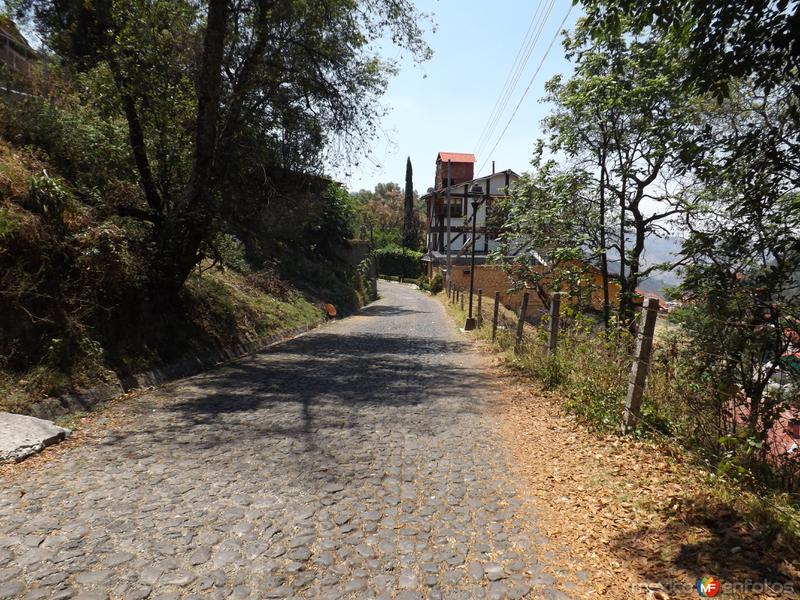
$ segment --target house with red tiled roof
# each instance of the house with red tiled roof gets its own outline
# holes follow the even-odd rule
[[[658,302],[659,312],[668,312],[669,308],[667,301],[660,295],[654,292],[650,292],[641,290],[638,287],[635,291],[638,297],[639,302],[637,302],[637,298],[634,299],[635,303],[638,304],[642,303],[644,299],[651,298],[656,299]]]
[[[506,191],[510,184],[519,177],[515,172],[508,170],[476,178],[474,172],[475,154],[443,151],[437,154],[434,186],[421,198],[426,204],[427,215],[426,224],[427,252],[423,258],[426,264],[426,271],[430,276],[436,268],[445,267],[448,251],[454,268],[470,264],[472,250],[474,245],[476,265],[484,264],[488,254],[497,248],[499,229],[491,224],[492,207],[501,199],[506,197]],[[475,220],[475,237],[471,234]]]

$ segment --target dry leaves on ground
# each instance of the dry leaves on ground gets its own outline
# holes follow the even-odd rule
[[[757,526],[748,522],[710,490],[709,476],[673,446],[592,432],[574,417],[563,413],[559,397],[542,391],[529,379],[521,377],[503,366],[488,346],[479,344],[492,364],[487,370],[500,388],[495,410],[502,432],[513,453],[517,475],[531,496],[540,530],[565,550],[564,564],[588,571],[592,577],[575,589],[579,598],[697,598],[697,592],[692,587],[700,576],[714,576],[723,583],[765,582],[787,584],[797,573],[786,556],[778,556]],[[744,593],[735,597],[752,598],[797,597],[785,590]]]

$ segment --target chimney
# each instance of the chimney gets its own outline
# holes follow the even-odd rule
[[[474,178],[474,167],[475,159],[474,154],[445,152],[440,152],[437,157],[436,166],[436,170],[435,189],[441,189],[453,185],[458,185],[465,182],[470,181]],[[451,164],[451,172],[450,176],[451,180],[447,182],[447,166],[448,160]]]

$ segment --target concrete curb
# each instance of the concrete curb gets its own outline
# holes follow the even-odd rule
[[[218,367],[247,355],[262,351],[273,345],[287,341],[316,328],[326,322],[320,319],[315,325],[301,327],[274,335],[243,342],[230,346],[184,357],[172,364],[117,379],[116,381],[102,384],[57,397],[43,399],[32,405],[29,414],[37,418],[51,420],[73,412],[90,410],[100,404],[131,390],[155,386],[193,375],[209,369]]]

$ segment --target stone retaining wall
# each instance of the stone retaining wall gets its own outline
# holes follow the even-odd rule
[[[154,386],[185,377],[219,366],[246,355],[261,351],[272,345],[290,339],[319,326],[323,320],[311,325],[254,340],[248,340],[232,346],[187,356],[175,363],[136,374],[119,378],[114,382],[102,384],[53,398],[46,398],[33,404],[29,412],[32,416],[50,420],[73,412],[90,410],[96,406],[130,390]]]

